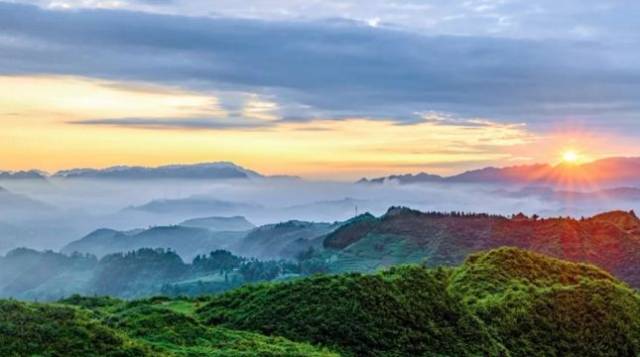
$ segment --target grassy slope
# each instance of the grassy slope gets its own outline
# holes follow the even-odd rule
[[[47,305],[22,303],[13,301],[1,301],[0,306],[0,356],[26,356],[30,355],[53,356],[73,355],[78,356],[151,356],[151,351],[142,344],[137,342],[91,318],[88,311],[71,307],[52,304]]]
[[[455,270],[449,288],[452,293],[465,301],[492,329],[506,347],[515,355],[609,356],[640,355],[640,297],[625,285],[617,281],[607,273],[591,265],[570,263],[512,248],[502,248],[486,253],[473,255],[459,268]]]
[[[322,351],[305,344],[292,342],[280,337],[267,337],[255,333],[240,331],[219,327],[208,327],[201,323],[193,316],[177,311],[190,311],[186,306],[167,308],[162,304],[128,304],[108,316],[104,321],[110,326],[125,333],[133,338],[142,340],[148,343],[156,350],[180,356],[240,356],[244,355],[285,356],[333,356],[327,351]]]
[[[254,333],[206,326],[193,317],[197,301],[157,299],[129,302],[108,298],[86,298],[74,297],[55,304],[41,304],[6,301],[0,302],[0,356],[38,355],[43,356],[257,356],[336,356],[335,354],[303,343],[295,343],[280,337],[268,337]]]
[[[211,325],[221,325],[232,328],[283,336],[299,341],[308,341],[331,347],[348,354],[361,356],[390,355],[496,355],[502,348],[492,337],[482,322],[470,313],[460,302],[449,295],[446,288],[446,270],[433,271],[417,266],[404,266],[374,275],[351,274],[335,276],[319,276],[287,283],[247,286],[217,297],[213,297],[211,302],[198,310],[198,314]]]

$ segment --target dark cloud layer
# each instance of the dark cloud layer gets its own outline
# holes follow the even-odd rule
[[[534,40],[481,37],[426,36],[344,22],[295,22],[201,18],[103,10],[52,11],[30,6],[0,3],[0,74],[42,73],[79,75],[121,80],[140,80],[171,84],[201,90],[238,90],[272,95],[281,104],[282,116],[290,118],[366,116],[395,118],[399,121],[415,121],[416,113],[427,111],[446,111],[465,117],[478,116],[495,119],[543,124],[567,117],[596,124],[615,123],[622,127],[633,127],[640,109],[640,65],[618,64],[613,59],[618,52],[626,58],[638,58],[636,47],[626,45],[622,48],[596,42],[578,42],[566,40]]]

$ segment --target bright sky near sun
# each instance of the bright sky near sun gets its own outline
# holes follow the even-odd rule
[[[235,129],[205,130],[194,128],[167,128],[158,123],[168,120],[201,116],[220,118],[219,123],[234,122],[219,105],[217,97],[157,87],[127,86],[107,82],[65,77],[3,77],[0,82],[0,106],[6,111],[0,136],[5,144],[0,149],[4,165],[16,168],[39,167],[53,171],[62,167],[113,165],[124,162],[150,165],[171,162],[200,162],[219,158],[239,162],[267,172],[293,172],[305,175],[324,176],[322,167],[327,169],[327,178],[333,171],[349,176],[365,173],[414,170],[426,164],[442,170],[471,161],[489,161],[509,159],[506,148],[529,143],[532,139],[523,126],[478,121],[468,126],[443,123],[430,116],[423,122],[411,125],[399,125],[387,120],[372,121],[362,118],[305,122],[285,122],[274,125]],[[271,113],[275,106],[247,95],[241,117],[269,125],[275,115]],[[82,125],[84,121],[123,117],[138,118],[154,118],[153,122],[135,127],[121,127],[117,125]]]
[[[623,7],[593,2],[576,2],[574,7],[558,7],[555,2],[469,1],[462,5],[447,5],[433,1],[408,2],[404,7],[385,2],[307,2],[250,0],[244,7],[224,0],[212,14],[206,1],[43,1],[0,2],[0,168],[12,170],[36,168],[52,171],[75,167],[102,167],[120,164],[152,165],[227,160],[267,174],[290,174],[316,178],[350,179],[366,176],[422,171],[445,174],[491,165],[500,166],[538,162],[582,162],[607,156],[630,156],[640,154],[634,138],[640,131],[640,50],[638,33],[628,31],[640,7],[633,1]]]

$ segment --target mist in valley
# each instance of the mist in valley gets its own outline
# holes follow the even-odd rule
[[[588,216],[604,211],[616,209],[630,210],[639,208],[636,202],[623,197],[613,198],[587,193],[579,197],[555,195],[552,188],[532,190],[516,186],[501,186],[482,184],[440,184],[436,183],[400,184],[392,181],[381,184],[361,184],[346,182],[308,181],[300,179],[264,179],[239,180],[71,180],[53,179],[35,182],[0,182],[5,191],[0,192],[0,251],[4,253],[16,247],[57,250],[99,228],[108,228],[123,231],[178,224],[188,219],[216,216],[242,216],[257,226],[294,220],[329,223],[348,220],[358,214],[368,212],[377,216],[382,215],[390,206],[404,206],[423,211],[451,212],[458,211],[509,215],[520,212],[530,215],[536,214],[544,217],[561,216]]]

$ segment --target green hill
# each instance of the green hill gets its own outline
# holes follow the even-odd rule
[[[454,271],[449,288],[450,292],[466,302],[469,307],[492,329],[494,333],[513,355],[522,356],[542,355],[557,356],[635,356],[640,354],[640,298],[638,294],[603,271],[591,265],[570,263],[513,248],[502,248],[490,252],[474,255],[468,258],[464,265]]]
[[[56,304],[41,304],[6,301],[0,301],[0,356],[128,356],[290,356],[307,356],[328,357],[337,356],[327,350],[315,348],[307,344],[292,342],[280,337],[269,337],[253,333],[206,326],[187,314],[176,311],[163,300],[145,300],[129,303],[107,298],[83,298],[75,297]]]
[[[388,265],[425,261],[431,266],[453,266],[461,264],[468,255],[478,252],[508,246],[529,250],[568,261],[593,264],[635,287],[640,287],[640,220],[634,212],[614,211],[583,219],[529,217],[519,214],[509,218],[485,214],[423,212],[401,207],[392,207],[381,217],[364,215],[345,224],[327,235],[323,242],[325,259],[331,259],[333,272],[369,271]]]
[[[566,262],[514,248],[503,248],[471,256],[463,265],[455,268],[428,269],[422,266],[402,266],[371,275],[352,274],[314,277],[293,282],[244,287],[213,298],[196,312],[210,324],[283,336],[298,341],[307,341],[331,347],[350,355],[496,355],[529,356],[533,355],[600,356],[638,355],[640,351],[640,297],[626,285],[594,266]]]
[[[470,255],[461,266],[446,268],[428,268],[423,265],[403,265],[373,274],[320,275],[283,282],[248,285],[220,295],[203,296],[195,299],[158,297],[144,300],[126,301],[113,298],[75,296],[57,303],[45,304],[0,301],[0,355],[159,356],[338,356],[387,356],[640,356],[640,294],[593,265],[573,263],[514,248],[500,248]]]
[[[46,305],[38,304],[30,304],[12,301],[0,301],[0,356],[29,356],[33,355],[46,356],[151,356],[150,350],[143,345],[91,318],[88,311],[65,306],[50,304]]]
[[[231,328],[260,332],[287,337],[297,341],[308,341],[336,348],[346,354],[359,356],[388,355],[496,355],[502,350],[483,323],[469,312],[463,304],[447,293],[447,271],[433,271],[417,266],[404,266],[374,275],[351,274],[334,276],[319,276],[287,283],[249,286],[212,298],[211,302],[199,309],[198,314],[211,325],[220,325]]]

